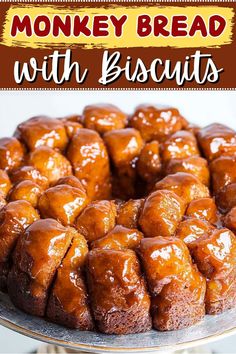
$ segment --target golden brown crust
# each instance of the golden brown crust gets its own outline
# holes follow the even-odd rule
[[[131,117],[129,122],[130,126],[139,130],[144,140],[147,141],[155,140],[162,141],[166,139],[170,135],[177,131],[182,129],[184,123],[183,118],[180,114],[178,110],[173,108],[160,108],[152,106],[146,105],[142,105],[137,108],[135,112]]]
[[[210,174],[208,166],[207,160],[199,156],[190,156],[190,157],[183,159],[172,159],[167,162],[164,166],[164,174],[166,175],[173,174],[179,172],[184,172],[192,174],[198,178],[201,182],[207,186],[209,186],[210,182]]]
[[[151,319],[149,314],[150,306],[150,301],[143,278],[141,274],[139,264],[136,256],[134,252],[130,250],[121,251],[113,250],[95,249],[88,254],[88,266],[87,270],[88,276],[88,284],[94,318],[100,332],[111,334],[123,334],[145,332],[151,328]]]
[[[201,320],[205,312],[204,300],[206,287],[206,283],[204,278],[193,264],[187,247],[182,240],[172,237],[157,237],[153,238],[144,238],[141,242],[139,252],[147,279],[149,289],[152,296],[152,308],[153,324],[156,329],[161,330],[171,330],[183,328],[193,324]]]
[[[134,200],[130,199],[130,200],[118,206],[116,223],[118,224],[128,228],[135,228],[137,229],[139,227],[138,222],[139,217],[144,203],[144,199],[138,199]]]
[[[68,142],[68,140],[64,126],[62,121],[44,116],[37,116],[39,117],[34,117],[18,125],[17,129],[15,133],[15,136],[25,143],[29,150],[33,150],[41,146],[46,146],[57,149],[64,150]]]
[[[8,278],[8,287],[9,295],[15,305],[26,312],[33,315],[44,316],[45,312],[48,295],[48,291],[54,277],[55,273],[68,249],[75,233],[72,228],[66,228],[53,219],[46,219],[36,221],[28,227],[24,233],[20,237],[17,244],[13,259],[13,266]]]
[[[174,235],[176,229],[184,214],[185,210],[185,205],[182,199],[177,195],[171,191],[165,190],[160,190],[152,193],[146,198],[139,220],[139,224],[143,233],[144,233],[145,237],[166,236]]]
[[[210,163],[210,168],[212,183],[212,188],[214,193],[216,194],[220,192],[223,188],[232,183],[236,182],[236,156],[221,156]]]
[[[32,181],[39,185],[43,190],[48,188],[49,186],[49,182],[47,178],[48,177],[46,177],[40,173],[41,172],[32,166],[30,166],[24,165],[26,166],[21,166],[21,167],[11,172],[10,177],[13,184],[15,184],[23,181],[28,180]]]
[[[0,169],[0,196],[3,196],[1,197],[6,198],[7,195],[10,190],[12,185],[11,186],[11,181],[6,171]]]
[[[54,184],[58,179],[72,174],[72,168],[70,163],[65,156],[49,147],[45,146],[41,146],[30,153],[28,157],[28,164],[32,166],[38,170],[41,174],[47,178],[50,184]]]
[[[214,230],[210,235],[206,235],[198,239],[192,243],[192,254],[199,269],[207,279],[207,288],[205,301],[207,313],[214,314],[220,313],[222,311],[235,305],[236,301],[236,273],[235,269],[236,245],[236,239],[234,234],[228,229],[221,229],[219,230]]]
[[[222,124],[217,123],[213,123],[200,130],[197,135],[199,143],[204,155],[209,161],[213,160],[223,154],[226,155],[230,155],[235,154],[236,150],[236,135],[235,131],[226,126]]]
[[[117,189],[113,188],[113,193],[114,197],[126,199],[131,198],[135,196],[136,168],[137,159],[140,154],[144,144],[143,140],[138,130],[131,128],[127,128],[125,129],[119,129],[108,132],[104,135],[104,141],[107,147],[108,151],[114,170],[113,174],[113,178],[117,184],[116,188]],[[116,192],[118,188],[118,193]]]
[[[158,141],[152,141],[150,142],[145,144],[142,150],[141,150],[137,164],[137,174],[138,172],[140,178],[148,183],[151,183],[158,179],[161,173],[161,168],[162,168],[160,155],[159,150],[159,145]]]
[[[161,146],[162,158],[163,161],[166,162],[173,159],[184,159],[193,156],[198,156],[200,153],[197,145],[197,141],[194,135],[190,132],[182,130],[180,130],[172,135],[163,142]]]
[[[127,116],[120,109],[113,105],[107,104],[98,104],[96,105],[90,105],[85,107],[83,113],[82,120],[85,127],[89,129],[96,130],[99,134],[103,134],[109,131],[116,129],[121,129],[125,127],[127,120]]]
[[[109,199],[111,190],[110,181],[110,174],[109,161],[107,151],[102,139],[100,137],[95,131],[87,129],[80,129],[76,135],[72,138],[67,151],[67,156],[73,166],[74,174],[81,182],[86,189],[90,200],[97,199]]]
[[[209,189],[203,184],[202,184],[198,178],[191,174],[182,172],[177,173],[173,174],[167,176],[155,184],[154,190],[163,190],[163,189],[172,191],[184,200],[186,204],[190,203],[191,201],[195,199],[208,197],[210,196]]]
[[[8,196],[8,201],[24,200],[28,201],[35,209],[38,205],[38,201],[40,197],[43,192],[40,186],[33,181],[29,180],[25,180],[16,184],[11,190]]]
[[[8,172],[10,172],[16,168],[17,168],[22,164],[24,157],[25,150],[21,143],[14,137],[5,138],[1,138],[0,141],[0,169],[2,169]]]
[[[10,258],[13,250],[19,237],[26,228],[35,221],[39,219],[39,215],[37,211],[33,208],[29,202],[22,200],[11,202],[4,207],[0,210],[0,259],[1,267],[2,271],[0,271],[0,289],[6,290],[6,280],[10,266],[11,259]]]
[[[98,239],[103,237],[111,230],[112,230],[115,225],[116,221],[116,207],[114,201],[100,200],[102,201],[93,202],[88,205],[82,212],[76,221],[76,227],[79,232],[86,238],[86,240],[90,242]]]
[[[91,249],[97,248],[108,249],[122,250],[123,249],[134,249],[134,250],[139,246],[140,242],[143,237],[142,233],[136,229],[131,229],[120,225],[116,225],[114,228],[103,237],[99,239],[92,242],[91,245]]]
[[[42,218],[52,218],[57,220],[61,222],[65,226],[69,225],[73,226],[75,221],[75,220],[85,207],[88,202],[87,194],[82,185],[80,189],[69,185],[61,184],[50,188],[43,193],[39,200],[38,207]]]
[[[215,202],[213,198],[198,198],[200,199],[195,199],[189,203],[189,204],[186,211],[186,216],[190,217],[194,217],[206,220],[213,224],[216,224],[218,220],[218,215],[217,208]]]
[[[93,321],[88,304],[88,296],[84,278],[83,270],[85,261],[88,251],[87,243],[83,236],[77,233],[74,236],[71,246],[57,272],[54,283],[51,290],[47,306],[47,317],[52,321],[70,328],[77,328],[80,330],[92,330],[94,326]]]

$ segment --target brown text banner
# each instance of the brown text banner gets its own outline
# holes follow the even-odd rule
[[[0,89],[171,89],[234,89],[236,85],[235,53],[236,49],[236,3],[232,1],[193,1],[177,2],[173,1],[131,2],[70,2],[48,1],[38,3],[35,1],[9,2],[0,3]]]

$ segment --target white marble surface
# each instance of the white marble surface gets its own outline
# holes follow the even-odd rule
[[[53,116],[62,116],[74,113],[80,113],[84,105],[91,103],[104,102],[114,103],[129,113],[131,113],[135,106],[141,103],[152,103],[172,105],[178,107],[186,118],[195,123],[201,125],[205,125],[216,120],[236,128],[236,92],[206,91],[190,91],[186,92],[178,91],[154,91],[128,92],[106,91],[85,91],[83,92],[0,92],[0,136],[8,135],[12,134],[17,123],[34,115],[45,114]],[[8,330],[0,326],[0,353],[28,353],[36,348],[40,344],[38,342]],[[236,335],[217,342],[207,345],[218,353],[236,353]]]

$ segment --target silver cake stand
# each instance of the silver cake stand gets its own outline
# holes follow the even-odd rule
[[[186,329],[169,332],[160,332],[152,330],[146,333],[119,336],[113,335],[106,335],[94,332],[86,332],[67,329],[40,318],[28,315],[15,308],[9,299],[7,295],[0,293],[0,324],[14,331],[38,340],[76,350],[81,350],[85,352],[92,352],[99,353],[103,352],[118,353],[130,352],[139,353],[159,351],[173,351],[204,344],[208,342],[217,340],[236,333],[236,309],[230,310],[220,315],[214,316],[206,316],[204,320],[196,325]]]

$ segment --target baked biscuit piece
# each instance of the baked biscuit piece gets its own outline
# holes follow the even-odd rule
[[[58,268],[67,251],[76,232],[73,228],[64,227],[54,219],[42,219],[36,221],[28,227],[18,240],[15,252],[13,258],[13,266],[8,277],[8,289],[9,295],[12,301],[17,307],[30,314],[44,317],[47,303],[49,289]]]
[[[202,319],[205,313],[204,296],[205,298],[206,283],[205,279],[193,264],[187,247],[182,240],[174,237],[163,237],[159,236],[154,238],[144,238],[141,242],[139,251],[148,283],[149,290],[152,296],[152,312],[153,324],[155,328],[162,331],[167,330],[175,330],[190,326],[196,323]]]
[[[134,251],[130,250],[119,250],[95,249],[89,252],[88,259],[88,269],[87,267],[89,293],[91,298],[91,305],[95,321],[99,331],[103,333],[112,334],[123,334],[143,332],[151,329],[151,320],[149,312],[150,308],[150,299],[146,289],[145,283],[141,273],[138,260]]]

